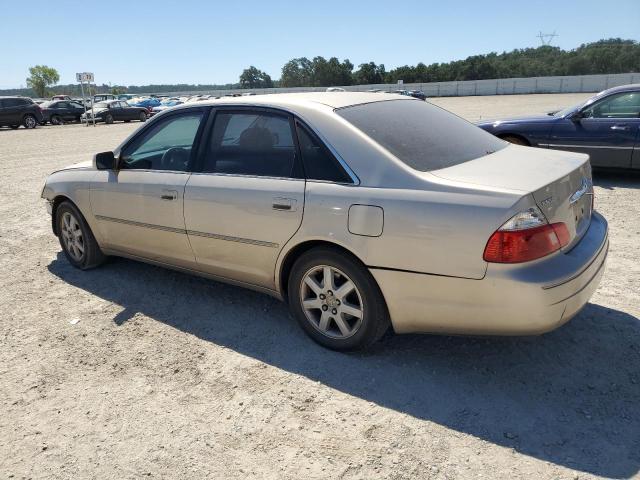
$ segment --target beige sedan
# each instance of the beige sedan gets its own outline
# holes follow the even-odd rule
[[[327,347],[343,350],[366,347],[381,337],[390,325],[397,333],[422,332],[477,334],[535,334],[550,330],[569,320],[586,304],[601,279],[608,250],[607,222],[594,209],[589,159],[584,155],[510,145],[428,102],[389,94],[340,92],[272,95],[231,98],[181,105],[154,117],[112,152],[99,153],[90,161],[51,174],[42,193],[52,217],[52,226],[70,263],[81,269],[96,267],[109,255],[122,256],[204,276],[265,292],[288,302],[294,316],[309,335]]]

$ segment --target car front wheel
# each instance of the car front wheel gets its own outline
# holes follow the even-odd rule
[[[38,123],[36,119],[33,115],[28,114],[24,117],[23,122],[24,127],[28,129],[35,129]]]
[[[69,262],[75,267],[84,270],[96,267],[104,262],[105,256],[102,252],[91,230],[83,216],[79,211],[72,203],[65,201],[56,209],[56,214],[57,230],[60,243],[64,253]]]
[[[60,116],[56,115],[53,115],[50,119],[50,123],[53,125],[60,125],[62,124],[62,120]]]
[[[387,308],[379,288],[369,271],[360,262],[348,255],[333,249],[324,247],[311,250],[305,253],[296,261],[291,270],[288,286],[288,300],[293,314],[307,334],[320,344],[331,349],[345,351],[366,348],[379,339],[386,331],[390,323]]]
[[[139,120],[142,122],[146,122],[147,118],[147,117],[146,113],[142,112],[140,112],[139,116]]]
[[[105,117],[105,123],[109,124],[113,124],[114,120],[112,115],[111,114],[107,114]]]

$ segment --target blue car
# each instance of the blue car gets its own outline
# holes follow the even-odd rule
[[[640,83],[612,88],[599,93],[580,104],[550,114],[483,122],[476,124],[482,129],[512,143],[524,145],[590,154],[591,167],[607,169],[640,169]]]

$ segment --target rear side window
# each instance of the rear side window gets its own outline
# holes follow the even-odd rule
[[[507,143],[449,112],[424,101],[418,100],[394,100],[364,104],[338,109],[336,113],[351,123],[410,167],[420,171],[429,171],[453,166],[488,154],[506,147]]]
[[[216,116],[210,142],[202,172],[275,177],[291,177],[293,172],[296,150],[288,116],[269,113],[254,112],[218,112]]]
[[[297,131],[299,144],[306,178],[312,180],[319,180],[343,183],[352,183],[352,179],[347,174],[335,158],[315,135],[310,132],[303,126],[297,123]]]

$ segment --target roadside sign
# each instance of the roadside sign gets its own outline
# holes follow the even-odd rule
[[[87,109],[86,104],[87,100],[85,96],[84,87],[84,83],[88,84],[87,85],[87,92],[90,98],[91,93],[89,92],[91,91],[90,87],[91,83],[94,83],[94,74],[91,72],[83,72],[79,73],[76,73],[76,80],[80,83],[81,87],[84,108],[85,112],[84,117],[86,122],[86,126],[90,125],[87,116]],[[94,128],[95,126],[95,118],[93,105],[93,101],[91,101],[91,107],[92,117]]]
[[[94,74],[91,72],[83,72],[81,73],[76,73],[76,80],[79,82],[94,83]]]

